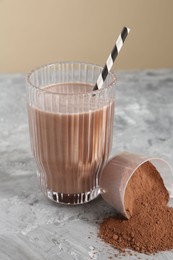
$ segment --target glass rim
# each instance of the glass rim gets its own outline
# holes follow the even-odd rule
[[[77,61],[59,61],[57,62],[45,64],[39,66],[34,69],[31,70],[26,76],[26,80],[27,84],[28,84],[34,88],[40,91],[54,95],[69,96],[87,95],[91,95],[91,94],[95,93],[95,95],[100,93],[108,89],[112,88],[115,83],[117,79],[114,72],[110,71],[108,74],[112,76],[113,79],[109,85],[103,88],[96,90],[91,91],[86,93],[62,93],[47,91],[46,88],[37,87],[36,85],[31,82],[31,76],[37,71],[43,68],[50,67],[54,65],[61,64],[75,64],[88,65],[93,67],[93,66],[102,70],[103,70],[103,67],[99,65],[92,63],[83,62]],[[83,83],[85,83],[84,81]]]

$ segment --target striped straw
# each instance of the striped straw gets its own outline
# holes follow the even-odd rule
[[[113,65],[115,60],[119,53],[130,30],[128,27],[124,27],[116,42],[114,47],[106,62],[106,63],[101,73],[98,78],[96,83],[93,89],[94,90],[96,90],[101,89],[105,80]]]

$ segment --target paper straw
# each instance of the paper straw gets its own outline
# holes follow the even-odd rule
[[[114,47],[106,62],[106,63],[101,73],[98,78],[96,83],[93,89],[93,90],[97,90],[102,88],[104,82],[114,63],[114,62],[120,51],[128,34],[129,34],[130,30],[128,27],[124,27],[122,30],[121,34],[119,35]]]

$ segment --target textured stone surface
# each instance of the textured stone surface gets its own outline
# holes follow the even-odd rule
[[[41,260],[48,259],[53,260],[57,259],[70,260],[108,259],[110,258],[115,259],[118,252],[113,248],[97,238],[98,224],[105,217],[113,214],[116,212],[108,205],[100,197],[90,203],[79,206],[69,206],[58,205],[51,202],[43,196],[39,189],[36,174],[36,167],[31,154],[29,140],[25,99],[25,82],[24,75],[17,74],[9,75],[2,74],[0,77],[0,259],[5,260]],[[116,93],[116,104],[114,130],[113,152],[116,153],[125,150],[147,154],[161,156],[169,161],[173,166],[173,69],[158,70],[119,72]],[[131,252],[132,256],[128,255],[126,259],[173,259],[173,252],[168,252],[160,253],[154,256],[148,256]],[[119,255],[118,258],[123,259],[124,255]]]

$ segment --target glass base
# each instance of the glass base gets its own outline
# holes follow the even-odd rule
[[[47,192],[44,192],[47,197],[53,201],[57,203],[72,205],[77,205],[86,203],[94,199],[100,194],[100,189],[98,188],[96,188],[88,192],[73,194],[68,194],[60,193],[52,191],[47,190]]]

